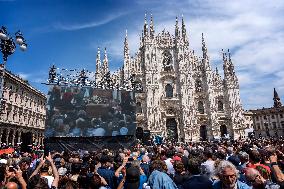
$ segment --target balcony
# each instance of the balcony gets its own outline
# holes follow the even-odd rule
[[[168,97],[162,96],[161,99],[161,105],[166,106],[175,107],[179,107],[180,105],[180,100],[177,96],[177,95],[174,97]]]

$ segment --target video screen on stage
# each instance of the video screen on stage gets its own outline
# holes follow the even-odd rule
[[[47,98],[47,116],[45,133],[45,137],[83,137],[106,136],[129,135],[134,135],[136,128],[136,119],[135,114],[136,110],[135,103],[135,95],[133,91],[105,89],[86,87],[66,87],[54,85],[50,87]]]

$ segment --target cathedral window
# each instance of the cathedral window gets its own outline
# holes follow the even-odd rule
[[[274,129],[276,129],[277,128],[276,123],[277,122],[272,122],[273,128]]]
[[[267,119],[267,118],[265,114],[263,117],[266,121]]]
[[[218,111],[224,111],[223,104],[223,103],[220,99],[218,102]]]
[[[173,97],[173,87],[169,84],[168,83],[165,87],[166,97],[170,98]]]
[[[260,125],[261,124],[257,123],[257,129],[261,130],[260,129]]]
[[[195,83],[196,92],[202,92],[202,85],[201,80],[197,79]]]
[[[280,114],[280,118],[283,118],[283,114]]]
[[[164,51],[162,55],[163,57],[163,62],[162,60],[163,66],[165,71],[170,71],[172,68],[172,56],[170,52],[168,51]]]
[[[138,113],[142,113],[142,111],[141,102],[137,102],[136,105],[136,112]]]
[[[274,115],[270,116],[273,118],[271,119],[275,119],[275,116]]]
[[[198,112],[202,114],[204,114],[204,107],[203,102],[199,101],[198,104]]]

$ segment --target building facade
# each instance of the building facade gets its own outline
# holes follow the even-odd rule
[[[270,108],[264,108],[255,110],[251,110],[253,113],[253,117],[254,127],[255,137],[259,138],[260,137],[275,137],[284,136],[284,107],[281,102],[277,92],[274,87],[274,99],[273,97],[274,102],[274,106]]]
[[[152,15],[149,26],[146,17],[140,41],[139,51],[132,58],[129,49],[127,32],[124,43],[124,62],[123,67],[113,74],[113,79],[118,83],[128,78],[132,77],[136,82],[141,84],[143,88],[141,92],[136,94],[137,120],[138,127],[142,127],[145,130],[150,130],[152,134],[158,134],[164,137],[184,141],[210,140],[226,136],[235,139],[244,136],[246,126],[244,122],[243,110],[240,98],[239,84],[229,50],[223,53],[223,62],[224,78],[222,78],[217,69],[211,67],[207,48],[203,34],[201,40],[202,52],[202,56],[198,57],[190,47],[190,42],[187,36],[186,26],[182,17],[181,26],[176,18],[175,31],[174,36],[165,30],[156,35]],[[107,67],[105,63],[106,57],[101,65],[100,52],[98,51],[96,70],[97,81],[101,77],[100,70],[104,72]]]
[[[7,144],[16,145],[17,143],[26,142],[31,143],[35,142],[39,144],[43,144],[44,131],[45,125],[46,113],[45,108],[46,98],[44,94],[34,88],[26,81],[8,71],[1,70],[3,85],[3,96],[0,119],[0,142]]]

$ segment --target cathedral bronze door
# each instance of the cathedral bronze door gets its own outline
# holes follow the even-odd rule
[[[201,125],[200,128],[200,140],[202,141],[206,141],[207,139],[207,128],[206,127],[208,126],[204,125]]]
[[[227,129],[226,125],[221,125],[220,128],[221,137],[225,137],[226,134],[227,136]]]
[[[169,118],[171,119],[167,119],[166,121],[167,135],[170,140],[172,140],[177,141],[178,139],[177,123],[176,122],[174,118]]]

